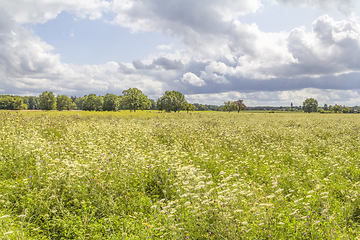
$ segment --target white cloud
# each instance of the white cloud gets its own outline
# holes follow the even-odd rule
[[[13,17],[16,22],[21,23],[44,23],[49,20],[56,18],[57,15],[63,11],[68,11],[74,13],[81,18],[89,17],[91,19],[96,19],[101,17],[103,12],[108,10],[110,4],[108,1],[98,0],[75,0],[77,1],[69,0],[30,0],[26,1],[20,0],[2,0],[0,3],[0,9]]]
[[[277,2],[277,3],[295,6],[302,6],[302,7],[306,6],[325,10],[329,10],[332,6],[334,6],[341,12],[346,15],[350,14],[354,11],[355,7],[355,0],[273,0],[273,2]]]
[[[206,84],[206,82],[198,77],[194,74],[190,72],[183,74],[182,80],[184,83],[188,83],[194,86],[202,86]]]
[[[226,102],[240,99],[244,100],[244,104],[248,106],[290,106],[292,102],[296,106],[301,106],[306,98],[314,98],[318,100],[320,107],[325,104],[332,105],[339,104],[349,106],[359,105],[358,100],[360,97],[360,89],[348,90],[326,90],[310,88],[306,88],[301,90],[285,91],[258,92],[246,93],[242,93],[231,91],[225,93],[203,94],[188,94],[185,96],[187,101],[191,103],[198,103],[207,104],[222,105]]]
[[[156,48],[160,50],[171,50],[171,49],[173,45],[174,44],[171,44],[167,45],[158,45]]]

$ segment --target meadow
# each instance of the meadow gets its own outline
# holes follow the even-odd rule
[[[360,120],[358,115],[337,114],[271,113],[251,113],[198,112],[162,113],[144,111],[111,113],[84,112],[0,111],[0,239],[359,239],[360,211],[360,154]]]

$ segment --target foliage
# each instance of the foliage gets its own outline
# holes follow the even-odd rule
[[[318,101],[312,98],[310,98],[306,99],[303,103],[303,108],[304,112],[310,113],[311,112],[317,112],[318,108]]]
[[[55,110],[56,108],[56,104],[57,104],[55,95],[50,91],[51,92],[44,91],[39,97],[39,106],[41,110]]]
[[[336,105],[332,107],[332,111],[334,111],[336,113],[341,113],[343,108],[342,107],[341,105],[337,105],[336,103]]]
[[[157,108],[160,110],[165,110],[166,112],[170,112],[174,111],[175,112],[179,112],[185,107],[186,103],[185,98],[183,94],[177,91],[166,91],[164,95],[157,100]]]
[[[76,98],[74,101],[74,102],[76,105],[76,109],[81,110],[82,110],[82,106],[84,101],[86,98],[87,97],[79,97],[81,98]]]
[[[147,96],[146,95],[142,93],[142,91],[136,88],[129,88],[128,90],[124,90],[123,92],[123,96],[122,101],[124,105],[124,108],[133,111],[147,109],[150,107],[151,103]]]
[[[86,96],[83,102],[82,106],[82,110],[87,111],[102,111],[103,105],[103,97],[99,96],[96,96],[96,94],[88,94],[90,95]]]
[[[236,103],[235,102],[227,101],[229,102],[224,102],[224,104],[222,110],[224,111],[228,111],[230,113],[232,111],[238,110],[237,109],[238,107]]]
[[[15,96],[4,95],[0,96],[0,109],[15,110],[26,110],[28,106],[23,102],[23,98],[18,96]]]
[[[107,93],[104,97],[103,108],[104,111],[118,111],[120,107],[120,102],[118,96],[115,96],[117,95]]]
[[[191,104],[186,102],[184,105],[183,110],[188,112],[191,111],[195,111],[195,105]]]
[[[27,105],[29,110],[31,110],[40,109],[39,102],[39,98],[34,96],[24,96],[23,98],[22,96],[24,103],[25,104]]]
[[[61,111],[66,110],[72,110],[76,109],[76,105],[68,96],[64,95],[58,95],[56,98],[57,106],[57,110]]]

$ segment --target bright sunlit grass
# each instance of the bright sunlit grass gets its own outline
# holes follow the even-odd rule
[[[359,142],[360,121],[357,115],[333,114],[329,115],[289,113],[226,113],[220,112],[170,113],[160,113],[156,111],[118,112],[82,112],[78,111],[60,112],[24,111],[20,112],[0,111],[0,239],[221,239],[355,239],[359,233],[360,213],[359,187],[360,183]]]

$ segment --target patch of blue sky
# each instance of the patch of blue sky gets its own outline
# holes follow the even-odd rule
[[[62,12],[56,18],[45,23],[46,24],[27,25],[27,27],[33,29],[34,33],[56,49],[52,53],[57,53],[61,55],[61,61],[64,63],[79,65],[89,64],[91,65],[104,64],[110,61],[121,62],[131,62],[137,59],[145,59],[151,54],[155,54],[160,51],[156,46],[163,45],[173,45],[172,49],[168,50],[161,50],[162,52],[167,51],[172,52],[173,50],[180,49],[184,47],[177,38],[163,35],[156,32],[141,32],[131,33],[130,29],[111,24],[105,21],[112,20],[115,15],[111,13],[105,14],[101,19],[93,20],[86,18],[82,19],[77,17],[73,14],[66,12]]]

